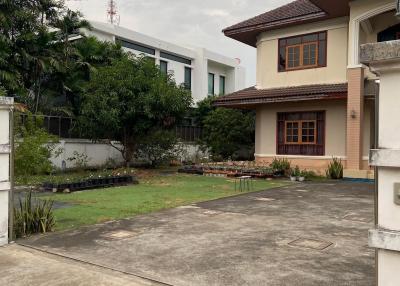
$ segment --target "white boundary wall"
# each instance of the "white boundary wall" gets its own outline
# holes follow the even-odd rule
[[[59,169],[63,169],[63,162],[65,162],[65,167],[68,169],[76,167],[75,162],[67,159],[74,157],[74,152],[86,155],[88,160],[87,167],[99,168],[104,166],[111,161],[117,165],[122,165],[124,161],[120,152],[108,144],[102,143],[96,143],[89,140],[81,139],[60,139],[60,142],[56,146],[55,151],[60,150],[60,154],[56,158],[54,155],[51,159],[52,164]],[[207,152],[202,152],[197,144],[191,143],[183,144],[185,152],[180,160],[187,160],[196,161],[203,158],[208,157]],[[118,142],[113,144],[118,146]]]
[[[10,156],[11,152],[10,129],[10,118],[11,110],[13,103],[13,98],[0,97],[0,246],[4,245],[8,243],[8,229],[9,201],[9,192],[11,187],[10,180]]]

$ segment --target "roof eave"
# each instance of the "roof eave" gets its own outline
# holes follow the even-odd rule
[[[213,106],[217,107],[238,108],[242,108],[247,109],[250,107],[254,107],[254,109],[257,105],[264,104],[278,103],[299,102],[320,100],[330,100],[347,99],[347,92],[342,93],[323,94],[315,95],[316,94],[297,96],[290,96],[268,97],[258,97],[242,99],[222,100],[221,101],[217,100],[213,102]]]

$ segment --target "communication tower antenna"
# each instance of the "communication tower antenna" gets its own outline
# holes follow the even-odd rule
[[[108,17],[107,17],[109,22],[114,25],[119,25],[120,23],[120,16],[117,10],[117,5],[115,0],[109,0],[108,8],[107,13]]]

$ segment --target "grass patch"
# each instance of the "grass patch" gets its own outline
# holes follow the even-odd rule
[[[46,196],[40,196],[40,198],[50,198],[57,202],[73,204],[72,207],[56,209],[54,212],[56,220],[56,230],[74,229],[81,226],[94,224],[116,219],[120,219],[184,205],[216,199],[240,194],[240,192],[234,190],[234,180],[225,178],[175,174],[168,176],[148,175],[139,177],[140,184],[138,185],[72,193],[73,194],[57,194]],[[281,186],[287,185],[289,182],[281,181],[276,181],[256,180],[252,191],[258,191]]]

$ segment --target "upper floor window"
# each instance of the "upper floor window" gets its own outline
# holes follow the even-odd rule
[[[191,90],[192,80],[192,69],[189,67],[185,67],[184,84],[184,85],[187,90]]]
[[[208,76],[208,94],[210,95],[214,95],[215,93],[215,75],[213,73],[209,73]]]
[[[116,41],[121,44],[121,46],[126,48],[138,51],[144,53],[152,55],[155,55],[155,49],[147,47],[137,43],[126,40],[121,38],[117,38]]]
[[[220,76],[219,87],[219,91],[220,95],[225,95],[225,90],[226,80],[225,76]]]
[[[167,74],[168,72],[168,62],[160,60],[160,70],[163,74]]]
[[[327,51],[327,32],[322,32],[281,39],[279,41],[279,64],[278,68],[279,72],[303,69],[321,67],[325,67],[327,61],[326,57]]]

